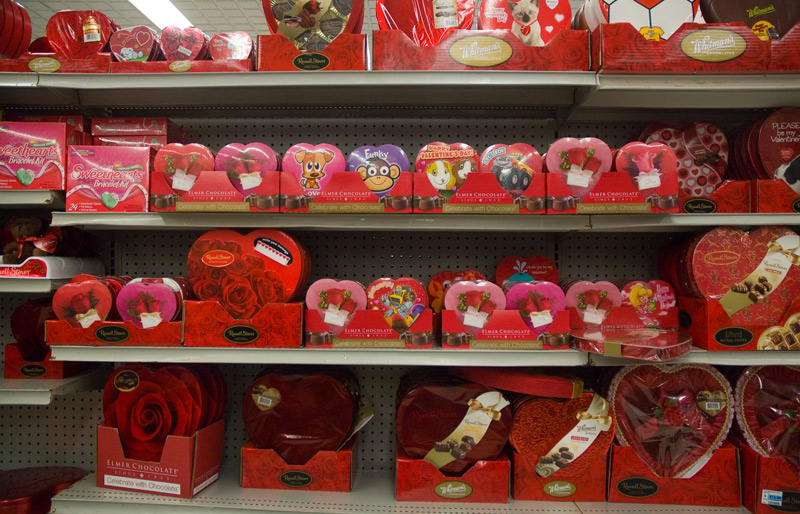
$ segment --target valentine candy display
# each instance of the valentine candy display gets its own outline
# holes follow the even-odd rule
[[[83,11],[61,11],[52,15],[47,23],[46,30],[47,39],[57,53],[65,56],[70,59],[76,59],[89,58],[103,51],[107,44],[112,33],[119,28],[118,24],[101,12],[89,10]]]
[[[730,384],[716,369],[705,365],[655,365],[647,364],[622,368],[613,379],[609,394],[613,417],[617,427],[617,438],[620,444],[632,447],[644,464],[658,476],[671,478],[690,477],[702,468],[714,452],[724,441],[730,429],[733,417],[733,399]]]
[[[107,283],[99,280],[87,280],[82,282],[65,284],[57,289],[53,297],[53,308],[58,319],[65,321],[71,326],[87,328],[95,322],[105,320],[112,311],[114,299]]]
[[[67,212],[148,212],[148,194],[150,171],[151,149],[144,147],[71,146],[69,150],[67,173]]]
[[[280,231],[271,229],[259,229],[244,235],[232,230],[222,229],[206,233],[193,244],[188,255],[188,276],[197,299],[218,302],[235,318],[250,318],[268,303],[290,301],[304,288],[310,273],[310,262],[305,248],[291,236]]]
[[[566,289],[566,306],[575,309],[583,322],[592,325],[600,325],[608,316],[613,308],[621,306],[622,298],[619,289],[612,283],[605,281],[592,282],[588,281],[578,281]]]
[[[496,310],[500,311],[506,309],[506,300],[505,295],[501,288],[495,284],[487,281],[459,281],[452,284],[445,293],[444,302],[445,309],[455,312],[457,318],[468,332],[474,336],[481,331]]]
[[[346,163],[347,171],[352,171],[360,173],[362,179],[369,190],[382,198],[391,191],[400,176],[400,172],[410,171],[410,164],[407,156],[401,148],[394,145],[386,144],[378,146],[364,146],[356,148],[348,155]]]
[[[337,369],[326,371],[298,368],[290,370],[274,371],[267,370],[255,379],[245,390],[242,406],[243,421],[249,440],[255,447],[275,450],[288,464],[304,464],[320,450],[336,451],[347,441],[359,410],[359,393],[358,384],[354,376],[344,369]]]
[[[314,145],[303,143],[291,146],[284,155],[281,168],[282,172],[292,174],[308,196],[316,196],[330,181],[334,173],[345,171],[345,159],[341,151],[337,148],[328,144]]]
[[[468,29],[472,26],[475,8],[473,0],[457,0],[444,2],[439,0],[377,0],[376,11],[378,25],[381,30],[399,29],[403,32],[418,46],[435,46],[441,41],[454,29]]]
[[[584,198],[597,184],[601,175],[610,170],[613,163],[610,149],[604,142],[596,138],[589,138],[577,139],[568,137],[557,140],[549,148],[545,158],[545,164],[548,172],[561,175],[564,182],[578,198]]]
[[[306,295],[306,309],[318,311],[326,326],[337,335],[348,325],[356,310],[364,310],[367,305],[367,295],[363,285],[357,282],[345,280],[341,281],[330,279],[320,279],[310,285]]]
[[[215,169],[227,172],[231,184],[245,197],[262,183],[265,171],[278,171],[278,160],[274,151],[267,145],[260,143],[250,143],[246,145],[235,143],[231,143],[221,148],[215,159]]]
[[[677,159],[674,152],[665,144],[656,143],[648,144],[637,142],[625,144],[618,152],[616,158],[616,171],[621,172],[627,172],[636,188],[646,198],[652,195],[663,183],[670,179],[674,181],[677,176]]]
[[[192,189],[201,172],[215,170],[215,161],[213,153],[206,147],[194,143],[185,145],[177,143],[171,143],[163,147],[156,153],[153,168],[154,173],[163,173],[168,184],[179,197]]]
[[[0,148],[4,148],[0,156],[0,189],[46,189],[63,190],[65,186],[66,145],[75,143],[71,128],[63,123],[0,122]]]
[[[208,52],[212,60],[219,61],[249,59],[252,55],[254,46],[253,41],[249,34],[243,31],[234,31],[234,32],[214,34],[210,39]]]
[[[161,51],[167,61],[178,61],[187,60],[192,61],[205,59],[208,52],[208,36],[200,29],[196,27],[187,27],[182,29],[176,26],[167,26],[162,29],[160,37],[160,41]]]
[[[146,329],[156,327],[162,322],[169,322],[180,318],[185,293],[175,279],[165,278],[163,279],[137,279],[124,285],[117,295],[116,306],[122,320],[133,322],[137,327]]]
[[[444,307],[444,294],[448,287],[453,283],[460,280],[479,281],[488,279],[482,273],[472,270],[466,270],[459,272],[455,272],[448,270],[438,272],[432,276],[428,284],[427,290],[430,300],[430,307],[435,313],[440,313]]]
[[[640,320],[648,327],[655,328],[661,326],[663,318],[668,315],[669,309],[676,307],[676,296],[672,287],[666,282],[659,280],[653,280],[648,282],[636,281],[629,282],[621,287],[622,299],[622,306],[633,307]]]
[[[479,165],[479,157],[472,147],[463,143],[449,143],[435,142],[427,145],[421,149],[417,155],[415,163],[415,169],[417,173],[426,173],[431,185],[437,190],[439,195],[447,199],[451,197],[464,183],[470,173],[478,171]]]
[[[543,160],[535,148],[523,143],[517,143],[512,145],[496,144],[488,147],[480,156],[479,171],[493,173],[501,186],[514,198],[518,197],[530,186],[534,174],[542,171]]]
[[[54,466],[11,469],[0,471],[0,507],[4,512],[24,514],[40,514],[50,512],[51,508],[51,498],[87,475],[88,471],[76,467]]]
[[[600,331],[594,328],[570,330],[571,339],[570,346],[575,349],[610,356],[652,361],[664,362],[685,355],[691,351],[692,338],[687,334],[672,330],[665,330],[649,328],[643,329],[608,329]]]
[[[519,39],[528,46],[543,46],[549,42],[558,31],[570,28],[572,9],[568,0],[552,0],[548,2],[542,2],[538,0],[483,0],[480,4],[478,23],[478,29],[496,29],[509,30]]]
[[[395,423],[398,442],[405,452],[413,459],[423,459],[431,463],[443,473],[450,476],[461,474],[479,460],[492,460],[498,457],[506,444],[512,421],[511,410],[508,402],[499,391],[488,387],[439,374],[412,373],[403,378],[398,389]]]
[[[50,297],[26,302],[16,307],[12,313],[9,322],[12,334],[22,357],[29,361],[40,361],[44,359],[49,351],[49,347],[45,341],[45,321],[56,319],[55,312]]]
[[[800,434],[798,427],[800,420],[800,369],[793,366],[756,366],[747,368],[739,379],[736,386],[736,416],[738,425],[748,444],[762,456],[781,458],[800,478]]]
[[[316,52],[324,50],[337,36],[347,33],[360,33],[364,15],[364,7],[363,0],[312,0],[308,1],[288,0],[262,0],[264,11],[270,30],[273,34],[282,34],[298,48],[303,51]]]
[[[565,374],[543,374],[523,368],[514,368],[494,367],[490,368],[468,367],[452,367],[447,369],[450,375],[472,382],[511,392],[556,398],[579,398],[583,392],[584,382],[576,376]]]
[[[702,15],[699,9],[700,0],[666,0],[659,2],[653,2],[646,0],[586,0],[580,14],[585,25],[591,30],[595,30],[599,24],[612,23],[629,23],[649,39],[668,39],[684,22],[702,22]]]
[[[757,134],[757,157],[754,156],[751,149],[751,158],[756,157],[759,161],[768,178],[777,178],[786,182],[795,192],[800,193],[800,140],[800,131],[797,126],[800,121],[800,108],[786,108],[775,112],[760,123],[756,124],[754,130]]]
[[[32,27],[30,16],[25,8],[13,0],[0,0],[0,20],[4,20],[0,37],[0,56],[10,59],[15,59],[19,57],[28,50],[29,45],[31,41]]]
[[[551,325],[556,314],[564,310],[566,306],[564,291],[557,285],[550,282],[541,281],[535,283],[525,282],[514,285],[506,292],[506,309],[518,311],[526,325],[538,335],[544,333]]]
[[[520,256],[510,256],[503,259],[498,265],[495,275],[495,283],[501,287],[518,282],[523,282],[546,281],[558,283],[559,279],[558,270],[555,262],[550,258],[543,256],[534,256],[525,258]]]
[[[109,45],[112,54],[116,60],[121,62],[144,61],[156,61],[160,55],[160,49],[159,34],[151,28],[146,26],[135,26],[133,27],[120,29],[112,34],[109,41]]]
[[[367,288],[367,308],[382,311],[386,322],[399,333],[405,332],[416,320],[428,304],[425,286],[415,279],[404,277],[396,279],[383,277],[375,280]]]
[[[800,19],[800,5],[792,0],[775,0],[766,5],[755,0],[700,0],[700,7],[707,23],[718,23],[741,22],[749,26],[760,39],[768,41],[782,38]]]

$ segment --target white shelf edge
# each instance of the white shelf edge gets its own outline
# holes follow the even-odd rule
[[[0,208],[11,207],[39,207],[51,209],[65,208],[65,195],[63,191],[40,190],[9,190],[7,191],[0,191]]]
[[[576,505],[580,510],[582,514],[645,514],[657,512],[661,513],[678,514],[749,514],[749,512],[744,506],[738,507],[719,507],[676,505],[656,505],[617,503],[576,502]]]
[[[366,349],[314,349],[308,348],[288,349],[170,347],[99,346],[52,346],[52,360],[102,362],[161,362],[239,364],[309,364],[332,365],[385,365],[468,366],[579,366],[588,364],[587,353],[574,350],[460,350]]]
[[[694,348],[690,353],[678,358],[663,362],[667,364],[681,364],[685,363],[735,366],[800,364],[800,352],[782,351],[708,351]],[[620,366],[638,364],[659,363],[634,359],[609,357],[598,354],[591,353],[588,355],[590,364],[594,366]]]
[[[701,227],[712,227],[728,225],[741,226],[774,225],[800,225],[800,215],[794,214],[759,214],[755,213],[741,214],[721,214],[658,214],[636,215],[591,215],[591,221],[592,231],[640,230],[666,229],[666,230]]]
[[[0,405],[46,405],[50,404],[54,396],[60,396],[75,392],[88,390],[102,386],[106,377],[103,367],[83,374],[64,379],[47,379],[43,380],[33,379],[0,379]]]
[[[0,277],[0,293],[48,293],[56,289],[70,280],[68,279],[27,278],[4,277]]]

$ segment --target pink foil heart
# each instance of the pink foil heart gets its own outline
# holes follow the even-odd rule
[[[511,310],[518,310],[525,324],[538,335],[547,331],[557,313],[563,311],[566,307],[565,295],[559,286],[550,282],[543,281],[535,283],[518,283],[506,292],[506,309]]]
[[[282,161],[282,171],[293,174],[297,181],[309,196],[317,196],[330,181],[334,173],[346,171],[345,157],[337,147],[329,144],[312,145],[307,143],[293,145],[285,154]]]
[[[175,290],[164,284],[154,283],[131,283],[125,285],[117,295],[116,304],[119,314],[124,321],[131,321],[139,328],[151,328],[157,326],[162,322],[172,321],[177,311],[177,303]]]
[[[309,286],[306,296],[306,305],[307,309],[318,311],[326,326],[337,335],[342,332],[352,319],[356,311],[366,309],[367,303],[367,296],[363,285],[357,282],[348,280],[340,281],[332,279],[320,279]]]
[[[455,312],[457,318],[472,335],[477,335],[489,320],[494,310],[506,310],[506,298],[502,289],[494,283],[487,281],[459,281],[450,285],[445,294],[444,303],[445,309]]]
[[[159,51],[158,45],[159,41],[159,36],[152,28],[145,26],[135,26],[128,28],[120,29],[111,35],[109,41],[109,46],[114,57],[118,62],[141,61],[154,60]]]
[[[677,180],[677,159],[674,153],[667,145],[660,143],[650,143],[632,142],[623,146],[619,151],[616,158],[616,171],[621,172],[628,172],[634,185],[646,199],[650,196],[665,182],[669,180],[673,181]]]
[[[537,150],[533,146],[523,143],[517,143],[512,145],[498,144],[490,146],[481,154],[479,168],[480,172],[487,172],[495,174],[499,184],[514,198],[520,196],[531,184],[534,174],[541,173],[543,164],[542,158]]]
[[[601,175],[610,170],[613,161],[611,152],[607,144],[598,138],[562,138],[553,143],[549,148],[545,158],[545,162],[548,172],[560,174],[568,187],[580,198],[584,198],[597,184]]]
[[[234,187],[245,197],[262,183],[265,172],[278,170],[278,161],[275,152],[267,145],[258,142],[246,144],[232,143],[225,146],[217,153],[215,160],[215,169],[227,172],[228,177]]]
[[[160,39],[162,51],[166,60],[170,61],[201,60],[205,58],[208,50],[208,36],[205,35],[202,30],[196,27],[188,27],[181,29],[176,26],[167,26],[162,30]]]
[[[613,283],[605,281],[592,282],[588,281],[580,281],[571,286],[566,293],[566,306],[575,308],[583,321],[591,325],[600,325],[610,313],[613,308],[622,306],[622,299],[620,291]]]
[[[211,37],[209,44],[209,53],[212,60],[216,61],[237,60],[249,59],[253,50],[253,40],[247,32],[241,31],[216,34]]]

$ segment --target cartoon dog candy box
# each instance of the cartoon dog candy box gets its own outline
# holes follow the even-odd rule
[[[149,177],[154,153],[149,147],[75,146],[71,146],[68,154],[66,212],[147,212]]]
[[[5,190],[23,189],[28,190],[63,190],[65,186],[65,175],[66,153],[67,145],[78,144],[80,135],[71,125],[61,123],[0,122],[0,189]]]

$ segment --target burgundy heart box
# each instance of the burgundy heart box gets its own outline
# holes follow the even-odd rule
[[[276,171],[263,171],[261,184],[246,196],[239,192],[232,184],[226,171],[201,171],[191,189],[180,196],[168,185],[165,173],[153,173],[151,177],[150,194],[150,210],[156,212],[279,212],[279,185],[280,173]]]
[[[444,198],[430,182],[427,171],[414,172],[414,212],[432,213],[532,214],[545,214],[545,175],[541,173],[533,173],[529,187],[515,200],[499,183],[494,173],[484,172],[471,172],[457,191],[448,198]]]
[[[110,53],[101,53],[78,59],[71,59],[59,54],[44,54],[24,53],[19,58],[11,60],[0,60],[0,72],[24,72],[47,73],[109,73],[112,60]]]
[[[25,360],[20,352],[17,344],[5,344],[5,351],[3,376],[7,379],[40,379],[44,380],[68,378],[80,374],[92,367],[92,363],[55,361],[51,360],[51,350],[42,361],[31,361]]]
[[[442,313],[442,348],[446,350],[484,349],[492,350],[551,349],[565,349],[568,342],[568,334],[570,326],[570,315],[566,310],[556,313],[551,324],[543,334],[537,335],[523,320],[518,310],[497,310],[493,312],[483,328],[474,337],[459,320],[454,311],[445,309]]]
[[[739,450],[741,467],[742,503],[752,514],[773,514],[777,512],[796,512],[800,503],[800,480],[792,469],[783,459],[776,457],[764,457],[743,441],[731,435],[728,440]],[[781,492],[780,498],[770,498],[769,493]],[[768,501],[764,502],[765,496]]]
[[[257,47],[257,71],[332,71],[367,70],[367,47],[365,34],[358,34],[342,33],[333,40],[324,50],[317,52],[301,52],[284,34],[262,35],[258,36]]]
[[[292,173],[280,172],[280,212],[301,213],[359,213],[368,214],[391,213],[412,213],[412,172],[401,171],[390,193],[380,197],[368,189],[358,172],[331,171],[331,179],[318,193],[312,196],[307,194]]]
[[[800,195],[796,192],[782,179],[773,179],[769,180],[759,179],[749,181],[751,205],[751,212],[764,213],[800,213]]]
[[[678,185],[677,174],[666,174],[660,185],[649,197],[644,197],[635,186],[627,172],[612,172],[601,173],[597,183],[592,190],[580,200],[568,186],[560,174],[547,173],[547,214],[576,214],[675,213],[679,212]]]
[[[307,309],[305,315],[305,348],[392,348],[431,349],[437,340],[434,328],[434,313],[429,309],[424,309],[406,331],[400,333],[387,322],[382,311],[368,309],[355,311],[352,319],[342,331],[337,336],[325,325],[322,314],[318,310]]]
[[[509,30],[469,30],[453,29],[435,46],[418,46],[401,30],[381,30],[373,32],[373,70],[469,70],[473,69],[559,71],[589,71],[588,32],[579,30],[561,30],[543,47],[528,47]]]

